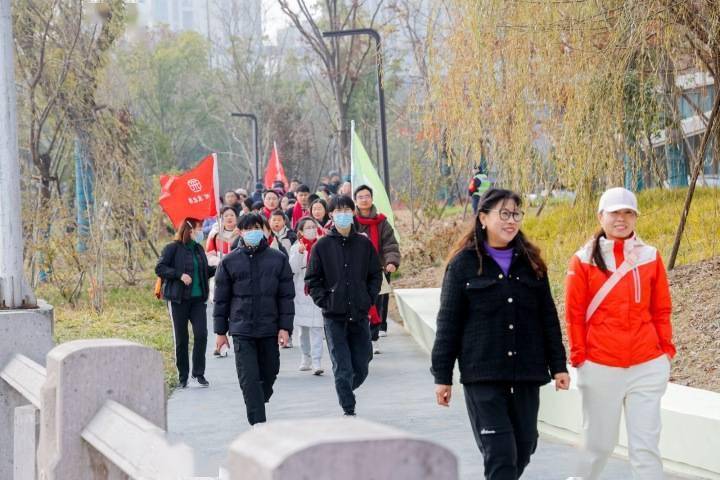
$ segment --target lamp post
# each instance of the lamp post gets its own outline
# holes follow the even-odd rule
[[[383,178],[386,191],[390,196],[389,174],[387,136],[383,79],[381,40],[380,34],[375,29],[369,28],[363,28],[361,29],[354,29],[335,31],[327,31],[322,33],[323,37],[336,37],[362,35],[367,35],[373,38],[376,44],[377,85],[379,105],[379,118],[381,134],[381,143],[383,166]]]
[[[23,268],[23,252],[21,210],[20,176],[16,112],[16,99],[14,69],[13,42],[11,15],[11,2],[7,0],[0,0],[0,233],[0,298],[0,309],[11,309],[36,307],[36,299],[25,278]]]
[[[251,120],[253,124],[254,143],[255,165],[255,182],[258,183],[259,181],[259,138],[258,123],[256,115],[251,113],[244,113],[235,112],[231,113],[231,117],[238,117],[247,118]]]

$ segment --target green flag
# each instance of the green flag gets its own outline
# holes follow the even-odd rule
[[[352,188],[354,189],[361,185],[366,185],[372,188],[373,192],[373,202],[378,212],[386,216],[388,221],[395,231],[395,236],[399,240],[398,232],[394,222],[394,216],[388,194],[368,154],[355,131],[354,126],[354,121],[351,125],[351,180]]]

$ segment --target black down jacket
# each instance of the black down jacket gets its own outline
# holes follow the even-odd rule
[[[207,301],[209,294],[209,284],[208,279],[214,275],[216,268],[208,265],[206,254],[201,245],[193,242],[193,250],[188,250],[180,241],[173,241],[164,247],[155,269],[155,274],[163,279],[163,299],[178,303],[189,300],[191,296],[191,286],[187,286],[179,279],[185,273],[192,277],[194,268],[193,261],[193,253],[197,256],[200,275],[200,280],[203,301]]]
[[[457,358],[461,383],[482,382],[528,382],[543,384],[550,380],[550,375],[566,371],[566,355],[562,340],[560,326],[547,275],[539,279],[525,257],[515,252],[507,276],[490,256],[484,254],[482,274],[478,275],[479,260],[475,250],[463,250],[449,262],[442,285],[440,308],[437,319],[437,331],[432,353],[432,371],[436,384],[451,385],[454,364]]]
[[[334,227],[329,234],[319,239],[312,250],[308,267],[306,271],[305,282],[316,305],[321,308],[324,317],[337,320],[352,321],[368,321],[368,311],[376,302],[382,284],[382,270],[377,252],[368,238],[355,232],[354,227],[348,237],[343,237]]]
[[[292,334],[294,314],[294,292],[293,276],[287,257],[279,251],[269,247],[264,239],[254,250],[243,245],[224,257],[218,266],[215,278],[214,307],[214,330],[216,334],[229,334],[252,338],[276,336],[281,328]]]

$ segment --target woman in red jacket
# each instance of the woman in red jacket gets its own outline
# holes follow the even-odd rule
[[[583,451],[576,478],[587,480],[597,479],[617,443],[621,413],[624,407],[628,436],[629,456],[634,479],[656,480],[663,478],[661,457],[658,446],[661,428],[660,403],[669,379],[670,361],[676,352],[672,340],[670,293],[665,268],[657,250],[641,241],[634,231],[639,213],[635,194],[623,188],[612,188],[603,194],[599,202],[598,216],[602,230],[571,259],[566,281],[566,318],[572,365],[578,369],[578,387],[582,396],[583,416],[582,445]]]

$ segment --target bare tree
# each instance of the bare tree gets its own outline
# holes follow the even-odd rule
[[[340,143],[340,166],[345,171],[349,171],[350,159],[350,137],[348,112],[356,86],[360,80],[365,61],[372,50],[373,46],[369,39],[359,36],[353,36],[348,39],[332,38],[326,40],[322,35],[324,29],[333,31],[362,28],[374,28],[383,2],[377,1],[369,16],[365,14],[367,1],[357,1],[347,2],[340,0],[326,0],[318,3],[320,15],[313,15],[313,5],[304,0],[295,0],[295,6],[291,6],[289,0],[278,0],[279,5],[319,59],[333,97],[336,115],[333,121]]]

